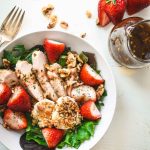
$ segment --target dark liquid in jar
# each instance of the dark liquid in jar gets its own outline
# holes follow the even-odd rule
[[[150,58],[150,21],[148,22],[143,22],[133,26],[133,28],[131,25],[131,30],[129,31],[128,40],[129,40],[128,45],[129,43],[129,48],[132,54],[139,59],[145,61],[145,60],[149,60]]]
[[[115,25],[110,34],[109,41],[110,52],[114,59],[120,64],[129,68],[138,68],[146,66],[150,60],[150,28],[148,24],[148,22],[144,21],[143,18],[137,17],[132,17],[125,19],[121,22],[116,25]]]

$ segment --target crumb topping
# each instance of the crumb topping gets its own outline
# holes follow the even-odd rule
[[[55,106],[54,102],[53,102],[49,100],[43,100],[35,104],[34,108],[31,115],[32,115],[33,119],[33,124],[37,124],[40,125],[38,126],[42,128],[45,127],[52,127],[53,124],[51,119],[51,115],[55,107]]]
[[[77,125],[80,124],[81,120],[82,116],[81,118],[80,111],[78,105],[73,98],[67,96],[59,98],[59,100],[58,100],[55,108],[55,112],[53,112],[52,118],[54,123],[54,127],[55,126],[60,129],[69,129],[73,128]]]

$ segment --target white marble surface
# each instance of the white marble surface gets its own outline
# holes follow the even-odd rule
[[[80,33],[87,32],[86,40],[97,49],[106,58],[112,69],[116,80],[118,97],[117,98],[117,103],[116,112],[113,120],[109,129],[101,141],[98,142],[92,150],[150,150],[150,68],[139,69],[137,70],[132,70],[126,69],[122,67],[114,62],[109,54],[107,41],[111,28],[114,26],[111,24],[104,28],[97,27],[95,21],[97,17],[97,6],[98,0],[34,0],[0,0],[0,24],[14,5],[19,6],[26,11],[26,14],[21,28],[17,37],[33,31],[43,30],[47,29],[47,25],[49,20],[44,17],[41,12],[41,8],[45,5],[50,3],[54,4],[55,8],[55,13],[58,17],[59,21],[63,20],[69,23],[69,27],[66,32],[72,33],[80,37]],[[150,15],[150,6],[148,8],[133,16],[140,16],[149,19]],[[90,10],[93,15],[91,19],[87,19],[85,15],[85,10]],[[58,24],[55,29],[64,31]],[[4,150],[5,149],[0,147],[0,150]],[[124,16],[127,17],[127,15]]]

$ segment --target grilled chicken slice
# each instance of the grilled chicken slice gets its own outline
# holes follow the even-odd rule
[[[43,92],[39,84],[36,79],[34,74],[32,70],[32,65],[30,64],[26,61],[18,61],[16,65],[16,73],[18,78],[19,78],[22,85],[27,88],[28,91],[31,95],[32,96],[37,100],[39,101],[44,99]]]
[[[66,94],[67,96],[66,91],[64,87],[64,83],[63,80],[59,77],[58,72],[58,70],[61,66],[59,64],[55,63],[51,65],[46,67],[48,69],[47,74],[47,75],[50,80],[50,82],[54,90],[59,97],[64,96],[66,96]]]
[[[50,100],[56,101],[58,98],[53,88],[52,87],[46,74],[45,67],[45,66],[47,63],[47,59],[45,54],[41,51],[37,51],[33,52],[32,56],[33,70],[42,88],[44,92],[44,95],[46,95],[46,97],[52,99]]]
[[[16,75],[15,72],[11,71],[13,70],[1,69],[0,72],[0,83],[1,83],[5,82],[6,84],[10,86],[10,87],[15,85],[18,84],[18,80]]]
[[[71,93],[71,97],[73,97],[76,101],[80,102],[84,102],[83,103],[90,100],[95,102],[96,100],[96,92],[94,88],[90,86],[86,85],[82,85],[78,87],[72,89]]]

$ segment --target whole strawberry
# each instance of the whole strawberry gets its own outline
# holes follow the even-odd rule
[[[125,0],[100,0],[98,8],[98,13],[100,25],[101,25],[101,22],[103,22],[102,25],[103,26],[107,24],[108,24],[108,19],[107,18],[107,17],[111,20],[113,24],[115,24],[119,23],[122,19],[124,15],[126,7],[126,3]],[[104,20],[107,20],[107,21],[105,21],[105,24],[104,21]],[[105,15],[105,19],[104,18]]]
[[[149,6],[150,4],[150,0],[127,0],[127,13],[130,15],[134,14]]]

